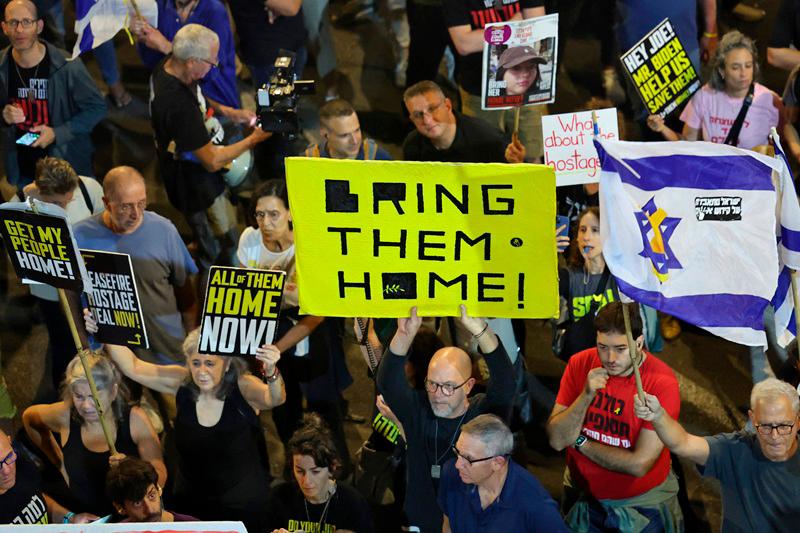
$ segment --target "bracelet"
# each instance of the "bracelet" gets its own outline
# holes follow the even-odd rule
[[[485,332],[486,332],[489,326],[487,322],[481,332],[475,335],[473,335],[474,339],[478,339],[482,336],[483,336]]]
[[[264,380],[267,384],[271,384],[275,382],[280,376],[280,372],[277,366],[276,366],[274,371],[270,376],[266,376],[265,375]]]
[[[703,35],[703,37],[713,39],[711,38],[715,39],[718,38],[718,34],[716,33],[704,32]]]
[[[71,511],[68,511],[68,512],[64,514],[63,521],[64,524],[69,524],[71,520],[75,515],[75,513]]]

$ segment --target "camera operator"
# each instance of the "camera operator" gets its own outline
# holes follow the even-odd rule
[[[196,24],[188,24],[178,31],[173,40],[172,53],[156,66],[150,80],[151,92],[150,112],[156,143],[161,174],[171,203],[185,215],[198,246],[198,260],[201,270],[207,270],[211,264],[230,264],[238,239],[237,222],[229,217],[229,203],[224,194],[225,184],[219,172],[226,164],[271,136],[257,127],[241,141],[225,146],[218,146],[212,143],[210,129],[214,130],[219,124],[213,116],[214,111],[242,125],[255,125],[256,118],[254,113],[209,103],[202,94],[197,82],[218,66],[219,40],[215,32]]]

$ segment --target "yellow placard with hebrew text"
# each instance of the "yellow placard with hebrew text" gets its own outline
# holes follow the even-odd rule
[[[315,158],[289,158],[286,162],[288,190],[295,233],[298,292],[302,313],[324,316],[404,317],[415,304],[423,316],[457,316],[462,302],[472,316],[523,318],[543,318],[555,316],[558,307],[555,232],[555,176],[551,167],[539,165],[471,164],[338,160]]]

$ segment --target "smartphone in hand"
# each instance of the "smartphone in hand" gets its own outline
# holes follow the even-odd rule
[[[16,140],[16,144],[27,146],[31,146],[40,136],[40,133],[28,132],[24,135]]]

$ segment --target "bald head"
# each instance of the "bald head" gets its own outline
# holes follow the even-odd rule
[[[120,166],[109,171],[103,180],[104,196],[103,200],[106,208],[103,220],[106,225],[116,233],[121,234],[130,234],[137,230],[144,220],[144,211],[147,205],[146,187],[142,176],[134,167]]]
[[[0,496],[15,486],[16,478],[16,467],[15,456],[10,437],[0,428],[0,461],[4,461],[0,466]]]
[[[468,409],[468,401],[467,397],[475,381],[471,378],[472,368],[471,359],[465,351],[456,347],[445,347],[435,352],[429,364],[426,382],[426,388],[431,406],[435,416],[443,418],[455,418],[460,416]]]
[[[461,379],[459,383],[469,378],[472,372],[472,366],[470,357],[462,348],[451,346],[437,350],[434,354],[429,364],[429,376],[432,371],[443,370],[447,368],[456,372]]]
[[[6,6],[4,14],[5,14],[5,20],[9,20],[16,17],[8,15],[12,12],[16,14],[20,13],[20,9],[24,10],[30,19],[37,20],[39,17],[36,5],[30,0],[11,0]]]

